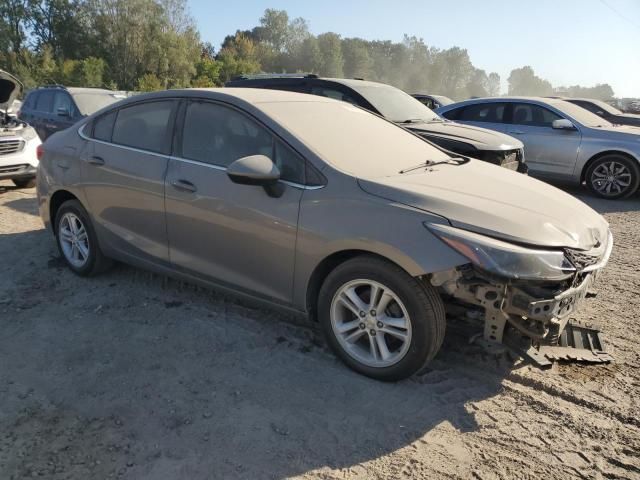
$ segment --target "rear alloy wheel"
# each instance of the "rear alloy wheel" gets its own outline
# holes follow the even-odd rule
[[[586,174],[586,181],[588,186],[593,193],[603,198],[612,199],[616,199],[625,198],[637,191],[640,180],[640,174],[638,166],[636,162],[624,156],[613,154],[598,158],[589,168]]]
[[[361,256],[348,261],[338,266],[325,280],[319,295],[318,312],[327,341],[338,356],[350,367],[360,373],[380,380],[393,381],[408,377],[422,370],[433,358],[441,346],[445,328],[445,316],[442,301],[433,288],[414,278],[395,265],[377,257]]]
[[[81,276],[88,276],[96,274],[110,267],[111,261],[103,255],[99,247],[96,235],[87,213],[80,203],[76,200],[70,200],[63,203],[56,214],[55,225],[55,233],[59,251],[65,261],[71,270]]]

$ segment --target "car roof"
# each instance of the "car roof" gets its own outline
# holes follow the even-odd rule
[[[225,100],[237,100],[252,104],[267,103],[290,102],[334,102],[338,101],[329,98],[295,92],[257,88],[233,88],[221,87],[219,88],[192,88],[167,90],[145,93],[129,97],[121,101],[119,105],[123,105],[157,98],[194,97],[208,97],[212,99]]]
[[[564,103],[567,103],[565,99],[559,98],[554,98],[531,96],[502,96],[498,97],[483,97],[470,99],[448,105],[441,108],[446,109],[454,108],[463,104],[471,104],[493,102],[515,102],[519,101],[530,102],[537,102],[552,105],[560,105]]]
[[[351,79],[347,78],[321,77],[313,75],[303,75],[297,76],[293,75],[281,76],[276,75],[272,76],[265,75],[261,76],[242,78],[236,78],[227,83],[237,84],[248,83],[246,84],[271,83],[279,83],[290,84],[298,80],[308,82],[320,81],[321,82],[333,82],[353,88],[365,86],[370,86],[387,85],[379,82],[374,82],[356,78]]]

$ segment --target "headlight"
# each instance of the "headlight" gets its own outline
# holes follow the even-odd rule
[[[29,141],[37,137],[37,133],[35,129],[31,126],[27,126],[21,133],[22,138],[26,141]]]
[[[562,251],[530,249],[467,231],[445,225],[425,223],[426,227],[439,238],[452,248],[467,258],[473,263],[485,271],[509,278],[532,280],[562,280],[571,276],[575,269],[566,257]]]

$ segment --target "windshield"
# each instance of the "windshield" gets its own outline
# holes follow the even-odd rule
[[[380,84],[366,84],[351,87],[360,94],[370,103],[386,118],[395,122],[403,122],[409,120],[421,120],[426,122],[443,120],[437,114],[424,105],[419,101],[403,91],[391,86]]]
[[[90,115],[101,109],[127,97],[126,93],[122,92],[114,91],[112,92],[102,92],[80,93],[74,93],[73,96],[76,103],[80,111],[84,115]]]
[[[569,102],[563,101],[557,101],[550,104],[557,109],[571,117],[583,125],[589,127],[599,127],[612,126],[611,123],[585,109],[584,108]]]
[[[449,159],[448,155],[404,129],[364,110],[347,103],[329,100],[314,102],[268,102],[258,104],[261,109],[293,134],[326,162],[339,170],[360,178],[371,178],[395,175],[400,171],[430,160],[435,162]]]

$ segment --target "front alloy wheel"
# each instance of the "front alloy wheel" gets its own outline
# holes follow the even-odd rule
[[[394,381],[408,377],[423,370],[437,353],[443,341],[445,328],[445,315],[443,303],[435,289],[423,279],[415,278],[395,264],[376,256],[362,255],[346,261],[335,268],[326,278],[319,292],[317,310],[320,323],[328,343],[339,358],[355,371],[379,380]]]
[[[411,340],[411,321],[405,306],[396,294],[388,287],[372,280],[357,279],[346,283],[335,293],[331,307],[331,324],[334,334],[344,350],[356,360],[368,366],[380,368],[395,364],[405,356],[409,348]]]

